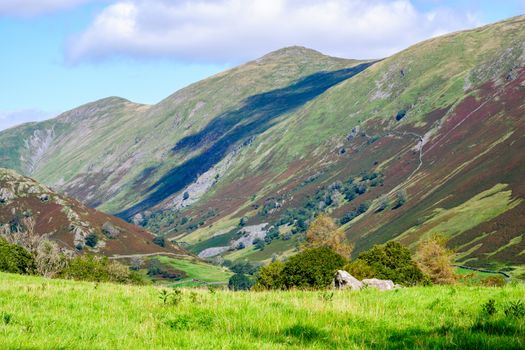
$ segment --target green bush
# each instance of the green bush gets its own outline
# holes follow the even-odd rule
[[[261,267],[257,275],[257,280],[254,289],[259,290],[284,289],[283,277],[282,273],[284,268],[284,263],[278,260],[273,262],[268,265]]]
[[[90,255],[82,255],[74,258],[70,261],[69,265],[62,273],[62,277],[71,279],[87,281],[106,282],[125,283],[142,284],[144,279],[136,272],[130,271],[128,267],[117,262],[111,261],[106,257],[101,257]]]
[[[30,253],[25,249],[20,246],[13,244],[11,244],[4,239],[0,237],[0,271],[5,272],[22,274],[26,274],[33,273],[36,267],[34,259]]]
[[[360,262],[355,261],[349,266],[359,266],[360,269],[364,269],[365,264],[369,267],[366,272],[366,277],[372,277],[391,280],[396,283],[407,285],[426,284],[430,283],[429,277],[425,275],[413,260],[409,250],[398,242],[392,241],[382,245],[377,245],[367,251],[360,254],[356,260],[360,260]]]
[[[375,271],[366,261],[358,259],[356,259],[344,267],[344,270],[350,273],[351,275],[360,280],[369,278],[373,278],[375,275]]]
[[[229,269],[234,273],[243,274],[253,275],[257,272],[258,268],[259,267],[247,261],[240,261],[238,262],[230,263]]]
[[[153,243],[161,247],[165,247],[166,245],[166,240],[164,236],[157,236],[153,239]]]
[[[230,277],[228,284],[228,288],[231,290],[235,291],[244,290],[250,290],[253,285],[253,281],[249,278],[246,275],[237,273]]]
[[[283,285],[287,288],[297,288],[320,289],[328,287],[332,282],[335,273],[338,269],[342,269],[347,261],[344,257],[327,247],[319,247],[305,250],[298,254],[291,257],[285,264],[282,273]]]
[[[87,236],[86,235],[85,241],[85,245],[91,247],[91,248],[95,248],[98,242],[98,237],[93,233],[92,233]]]

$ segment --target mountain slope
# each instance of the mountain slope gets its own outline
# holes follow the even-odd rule
[[[295,47],[284,49],[187,87],[154,106],[139,105],[114,97],[83,106],[47,122],[26,125],[0,133],[0,165],[17,169],[92,206],[128,219],[187,244],[193,252],[209,257],[219,254],[228,259],[268,260],[293,253],[312,217],[324,211],[341,221],[357,252],[394,238],[414,248],[420,239],[437,232],[450,237],[450,245],[460,252],[457,260],[474,264],[500,263],[525,264],[525,245],[522,228],[525,223],[524,145],[525,123],[525,16],[487,26],[431,39],[383,60],[364,62],[332,58],[304,48]]]
[[[122,255],[158,253],[167,255],[190,256],[185,251],[173,244],[169,244],[165,247],[160,247],[152,242],[154,236],[145,230],[123,221],[117,218],[86,207],[76,200],[57,194],[46,186],[40,184],[30,178],[22,176],[11,170],[0,169],[0,221],[2,232],[6,234],[15,234],[16,232],[28,230],[27,226],[34,225],[33,229],[36,234],[44,234],[61,245],[71,250],[95,252],[110,256]],[[97,243],[91,247],[88,242],[89,236],[96,236]],[[26,218],[33,218],[33,223],[28,222]]]

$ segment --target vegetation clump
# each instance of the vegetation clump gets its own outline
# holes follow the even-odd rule
[[[310,248],[329,247],[337,253],[349,259],[354,247],[346,238],[344,230],[339,227],[332,218],[324,214],[320,214],[311,223],[306,233],[306,247]]]
[[[292,288],[311,289],[324,289],[331,285],[335,272],[343,267],[347,261],[344,257],[327,247],[320,247],[307,249],[291,257],[286,262],[282,271],[282,278],[284,287],[288,289]]]
[[[36,264],[33,257],[27,250],[20,246],[15,244],[11,244],[6,240],[0,237],[0,271],[5,272],[23,274],[28,274],[33,273],[36,268]]]
[[[372,278],[391,280],[395,283],[410,286],[420,284],[426,284],[430,282],[429,277],[425,275],[412,258],[409,250],[398,242],[391,241],[383,245],[376,245],[368,251],[363,252],[353,261],[344,268],[357,279]]]
[[[418,247],[416,255],[416,261],[423,272],[430,277],[431,281],[436,284],[454,284],[458,278],[452,265],[454,257],[454,253],[446,247],[446,238],[439,235],[434,235],[434,236],[421,242]]]
[[[240,273],[236,273],[231,277],[230,278],[228,282],[228,288],[231,290],[235,291],[248,290],[252,287],[254,283],[253,282],[250,278],[245,275]]]

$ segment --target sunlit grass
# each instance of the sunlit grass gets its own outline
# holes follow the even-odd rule
[[[5,349],[181,349],[355,349],[376,348],[399,349],[403,348],[516,349],[525,347],[524,320],[506,317],[503,311],[506,302],[525,299],[525,286],[510,286],[503,288],[459,287],[422,287],[383,292],[370,289],[356,292],[313,292],[300,291],[280,292],[235,292],[183,289],[181,301],[175,305],[165,305],[159,297],[159,289],[151,286],[139,287],[41,279],[43,278],[0,274],[0,348]],[[491,298],[496,300],[497,313],[492,316],[482,315],[482,305]]]

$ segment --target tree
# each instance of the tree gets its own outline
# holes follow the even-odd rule
[[[248,261],[238,261],[240,262],[235,262],[230,264],[229,268],[232,272],[240,274],[244,274],[253,275],[257,272],[258,268],[259,267],[253,264]]]
[[[373,271],[373,276],[366,276],[382,279],[389,279],[396,283],[407,285],[425,284],[429,282],[428,276],[424,274],[412,258],[409,250],[398,242],[391,241],[383,245],[376,245],[369,250],[362,253],[358,256],[357,260],[361,260],[365,264]],[[369,269],[367,273],[371,273]]]
[[[376,212],[380,212],[383,211],[388,208],[389,203],[388,198],[386,195],[384,195],[379,199],[379,203],[378,206],[376,210]]]
[[[253,244],[254,245],[256,249],[261,250],[261,251],[264,250],[266,244],[264,240],[259,238],[255,238],[257,239],[254,239]]]
[[[332,249],[336,252],[348,258],[351,254],[353,250],[353,245],[347,241],[344,230],[337,226],[333,219],[325,214],[321,214],[316,217],[309,226],[309,227],[306,233],[306,248],[328,247]]]
[[[265,266],[261,267],[257,275],[256,283],[253,289],[260,290],[283,289],[284,285],[283,277],[282,273],[285,265],[281,261],[275,260],[275,261]]]
[[[188,193],[187,191],[183,193],[183,199],[184,201],[188,199],[189,199],[189,196],[190,198],[189,191]]]
[[[454,255],[453,251],[447,249],[446,244],[447,241],[445,237],[440,235],[435,235],[430,238],[421,242],[418,246],[416,256],[416,260],[421,270],[429,276],[433,283],[440,284],[455,284],[457,277],[452,266]]]
[[[305,250],[291,257],[285,264],[282,272],[283,284],[285,288],[311,288],[320,289],[328,287],[332,282],[335,272],[343,267],[347,261],[344,257],[337,253],[329,247],[319,247]]]
[[[161,247],[165,247],[166,245],[166,240],[164,236],[157,236],[153,239],[153,243]]]
[[[246,275],[237,273],[238,274],[235,274],[229,279],[228,286],[229,289],[235,291],[244,290],[248,290],[253,286],[253,282]]]
[[[60,249],[57,243],[47,240],[42,240],[34,253],[36,272],[40,275],[49,278],[57,277],[68,265],[73,256],[73,253],[69,251]]]
[[[406,203],[407,199],[407,195],[406,190],[403,189],[396,192],[396,198],[394,204],[393,209],[396,209],[402,206]]]

